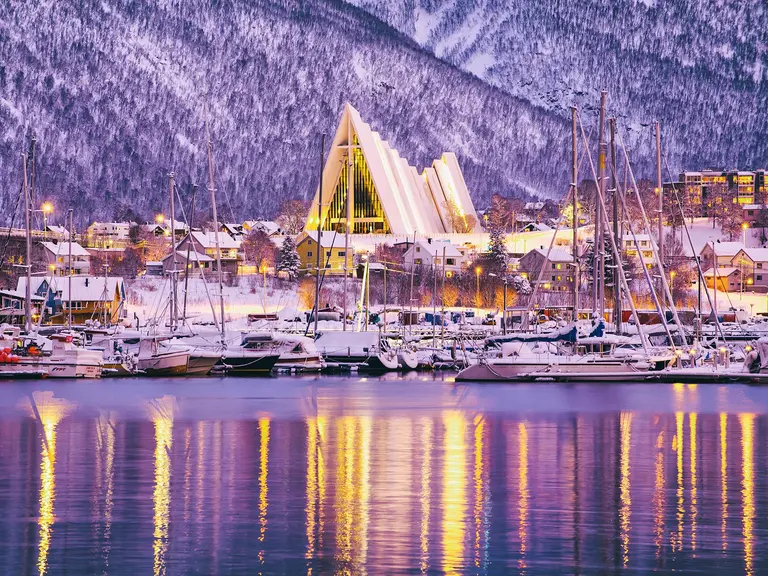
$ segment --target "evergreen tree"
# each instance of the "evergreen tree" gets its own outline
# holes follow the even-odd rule
[[[299,255],[296,251],[296,247],[295,242],[292,237],[287,236],[278,252],[276,268],[278,272],[283,271],[287,273],[290,279],[293,279],[297,276],[300,263]]]
[[[507,255],[505,243],[505,235],[503,229],[499,227],[491,227],[489,234],[490,235],[489,246],[489,264],[497,273],[506,274],[506,269]]]

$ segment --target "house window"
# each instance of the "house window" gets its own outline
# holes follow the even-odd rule
[[[557,280],[558,282],[562,281],[562,276],[557,276]]]
[[[557,277],[553,276],[551,278],[553,282],[557,279],[555,278]]]
[[[420,248],[418,245],[416,248],[416,252],[420,252]]]
[[[329,258],[330,258],[331,254],[331,252],[332,251],[328,250],[326,252],[326,257]]]
[[[762,280],[762,275],[757,275],[756,278],[758,280]]]
[[[312,251],[308,251],[307,253],[307,257],[312,257],[313,254]]]
[[[762,269],[763,265],[762,263],[757,263],[757,267],[758,269]]]
[[[422,259],[418,258],[419,259],[415,259],[415,264],[417,265],[421,265],[422,263]]]
[[[555,265],[557,270],[561,270],[562,269],[562,265],[563,264],[559,263]]]
[[[453,258],[447,258],[446,260],[446,264],[451,266],[454,265],[455,265],[455,259]]]
[[[556,269],[556,265],[554,263],[551,265],[553,270]]]
[[[338,256],[343,258],[345,254],[344,251],[339,251],[338,254]]]

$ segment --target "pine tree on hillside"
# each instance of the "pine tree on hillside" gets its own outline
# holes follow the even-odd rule
[[[506,272],[507,253],[505,243],[505,235],[502,228],[492,227],[489,232],[490,237],[489,244],[489,264],[493,267],[495,272],[503,274]]]
[[[278,252],[276,268],[278,272],[286,272],[290,279],[294,279],[298,274],[300,263],[299,255],[296,251],[295,241],[289,236],[287,236]]]

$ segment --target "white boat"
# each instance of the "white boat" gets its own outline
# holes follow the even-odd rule
[[[54,334],[48,339],[40,337],[34,340],[22,338],[17,330],[11,333],[6,332],[0,340],[0,352],[11,361],[2,362],[0,370],[8,376],[22,376],[27,372],[31,377],[41,374],[45,377],[60,378],[101,378],[103,366],[102,352],[95,350],[89,350],[75,346],[71,334]]]
[[[213,368],[222,359],[222,353],[214,350],[200,347],[188,347],[189,358],[186,375],[196,375],[200,376],[209,374]],[[173,347],[180,349],[182,347]]]
[[[387,347],[384,343],[378,332],[328,331],[319,333],[315,341],[315,345],[322,355],[327,367],[339,369],[354,369],[377,372],[398,370],[399,365],[397,351]]]
[[[563,354],[551,350],[552,344],[547,344],[547,351],[536,353],[527,342],[507,342],[502,344],[501,357],[483,360],[462,370],[457,376],[456,381],[512,381],[545,379],[550,380],[593,380],[616,379],[626,376],[649,372],[668,366],[675,356],[667,354],[651,355],[637,354],[620,356],[593,354]]]
[[[166,345],[162,343],[156,338],[147,338],[140,342],[137,360],[137,369],[142,372],[148,375],[166,376],[187,374],[190,356],[189,350],[185,347],[175,347]]]

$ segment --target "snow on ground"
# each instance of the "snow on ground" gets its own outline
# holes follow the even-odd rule
[[[276,313],[287,308],[298,308],[298,296],[295,284],[275,281],[272,277],[267,277],[266,306],[264,300],[263,276],[240,276],[236,286],[224,286],[225,314],[229,328],[238,329],[246,327],[248,313]],[[128,318],[129,323],[137,317],[142,326],[161,316],[169,316],[169,296],[170,284],[167,278],[158,278],[143,277],[126,286]],[[190,278],[187,293],[187,316],[193,324],[213,324],[213,306],[218,317],[220,306],[218,284],[206,282],[199,278]],[[180,281],[177,289],[180,314],[183,305],[184,291],[184,282]]]

